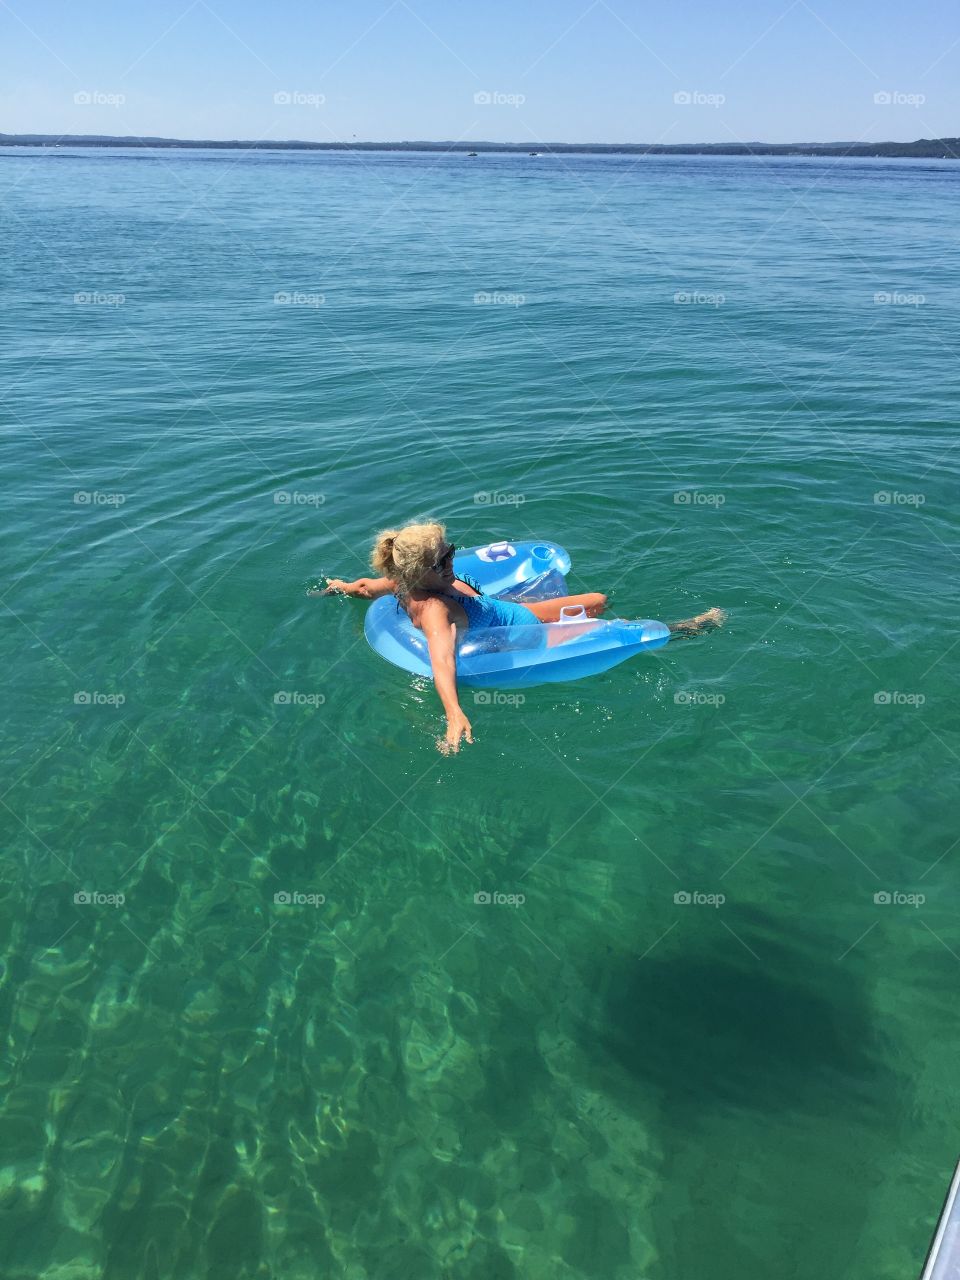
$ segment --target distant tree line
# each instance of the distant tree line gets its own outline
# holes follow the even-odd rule
[[[87,135],[0,134],[0,146],[165,148],[281,151],[424,151],[438,153],[531,153],[530,145],[517,143],[409,141],[397,142],[355,142],[351,143],[294,141],[195,140]],[[537,144],[535,154],[588,154],[727,155],[731,156],[796,155],[867,158],[876,157],[960,158],[960,138],[922,139],[913,142],[777,144],[773,143],[635,144],[609,144],[547,143]]]

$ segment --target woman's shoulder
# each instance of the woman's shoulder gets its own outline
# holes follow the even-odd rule
[[[449,598],[426,592],[410,593],[404,602],[408,612],[415,622],[420,617],[428,617],[448,612],[450,605],[456,603]]]
[[[406,607],[411,620],[415,626],[422,628],[424,624],[435,620],[461,622],[463,615],[463,606],[456,595],[444,595],[423,592],[410,594],[405,601]]]

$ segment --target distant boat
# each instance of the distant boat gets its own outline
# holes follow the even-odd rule
[[[467,153],[469,158],[470,157],[477,157],[478,153],[474,151]]]
[[[527,153],[529,154],[527,155],[535,157],[541,155],[539,154],[542,154],[537,151],[532,151]]]

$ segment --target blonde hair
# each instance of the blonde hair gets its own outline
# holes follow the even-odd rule
[[[392,529],[382,531],[377,535],[371,556],[371,564],[376,573],[396,580],[398,594],[403,595],[415,589],[437,562],[445,541],[445,525],[435,521],[410,524],[398,530]]]

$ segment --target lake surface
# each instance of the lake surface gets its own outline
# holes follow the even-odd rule
[[[1,149],[4,666],[7,674],[0,1007],[7,1039],[0,1078],[0,1245],[9,1280],[317,1280],[690,1280],[898,1279],[918,1272],[958,1151],[958,488],[958,166],[945,161],[43,150]],[[548,537],[572,553],[571,591],[607,590],[614,615],[673,620],[719,604],[729,624],[583,682],[530,689],[521,704],[462,696],[477,741],[452,758],[435,749],[443,718],[431,686],[383,663],[363,641],[363,602],[306,596],[318,575],[360,576],[375,529],[435,515],[459,544]],[[523,895],[521,905],[475,902],[475,894]]]

